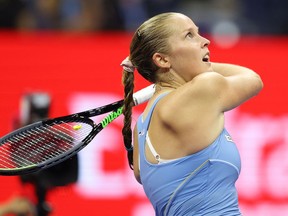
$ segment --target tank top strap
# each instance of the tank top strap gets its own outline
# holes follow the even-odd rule
[[[143,140],[141,139],[139,140],[145,142],[146,137],[146,133],[147,133],[151,118],[153,111],[155,107],[159,100],[163,98],[163,97],[169,93],[170,92],[165,92],[158,96],[153,103],[145,119],[144,118],[143,113],[140,115],[137,121],[137,125],[139,136],[139,138],[142,137],[145,139]]]
[[[143,113],[141,117],[141,118],[144,125],[145,125],[146,129],[148,129],[152,114],[155,108],[155,107],[159,101],[161,99],[169,93],[171,92],[166,92],[161,94],[155,99],[155,100],[150,108],[150,109],[145,119],[144,118]]]
[[[141,163],[142,165],[141,160],[140,158],[144,159],[145,157],[145,148],[146,136],[150,122],[152,114],[156,105],[160,99],[161,99],[169,93],[170,92],[167,92],[163,93],[157,97],[150,108],[147,115],[145,119],[144,118],[143,113],[139,116],[137,122],[138,136],[139,154],[138,161],[139,159],[139,169],[140,171]]]

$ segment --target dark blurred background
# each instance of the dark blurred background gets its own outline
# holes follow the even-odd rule
[[[132,31],[147,18],[159,13],[169,11],[182,12],[192,18],[200,28],[201,32],[210,33],[257,34],[272,34],[282,35],[288,33],[288,0],[0,0],[0,28],[5,29],[30,30],[58,30],[81,31],[114,30],[123,30]]]

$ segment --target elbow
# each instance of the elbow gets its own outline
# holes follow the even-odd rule
[[[264,84],[259,74],[258,76],[258,82],[259,90],[263,89],[264,85]]]
[[[256,75],[255,84],[256,94],[257,94],[263,89],[264,85],[264,84],[261,78],[257,73]]]

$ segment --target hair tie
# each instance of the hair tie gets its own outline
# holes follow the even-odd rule
[[[125,71],[133,73],[135,70],[135,68],[132,63],[129,59],[129,57],[126,57],[122,62],[120,65],[122,66]]]

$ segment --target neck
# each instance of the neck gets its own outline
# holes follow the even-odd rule
[[[156,91],[169,90],[177,89],[179,87],[185,84],[186,82],[185,80],[176,73],[172,71],[168,71],[170,72],[163,73],[161,77],[159,77],[159,81],[157,82],[156,83]]]

